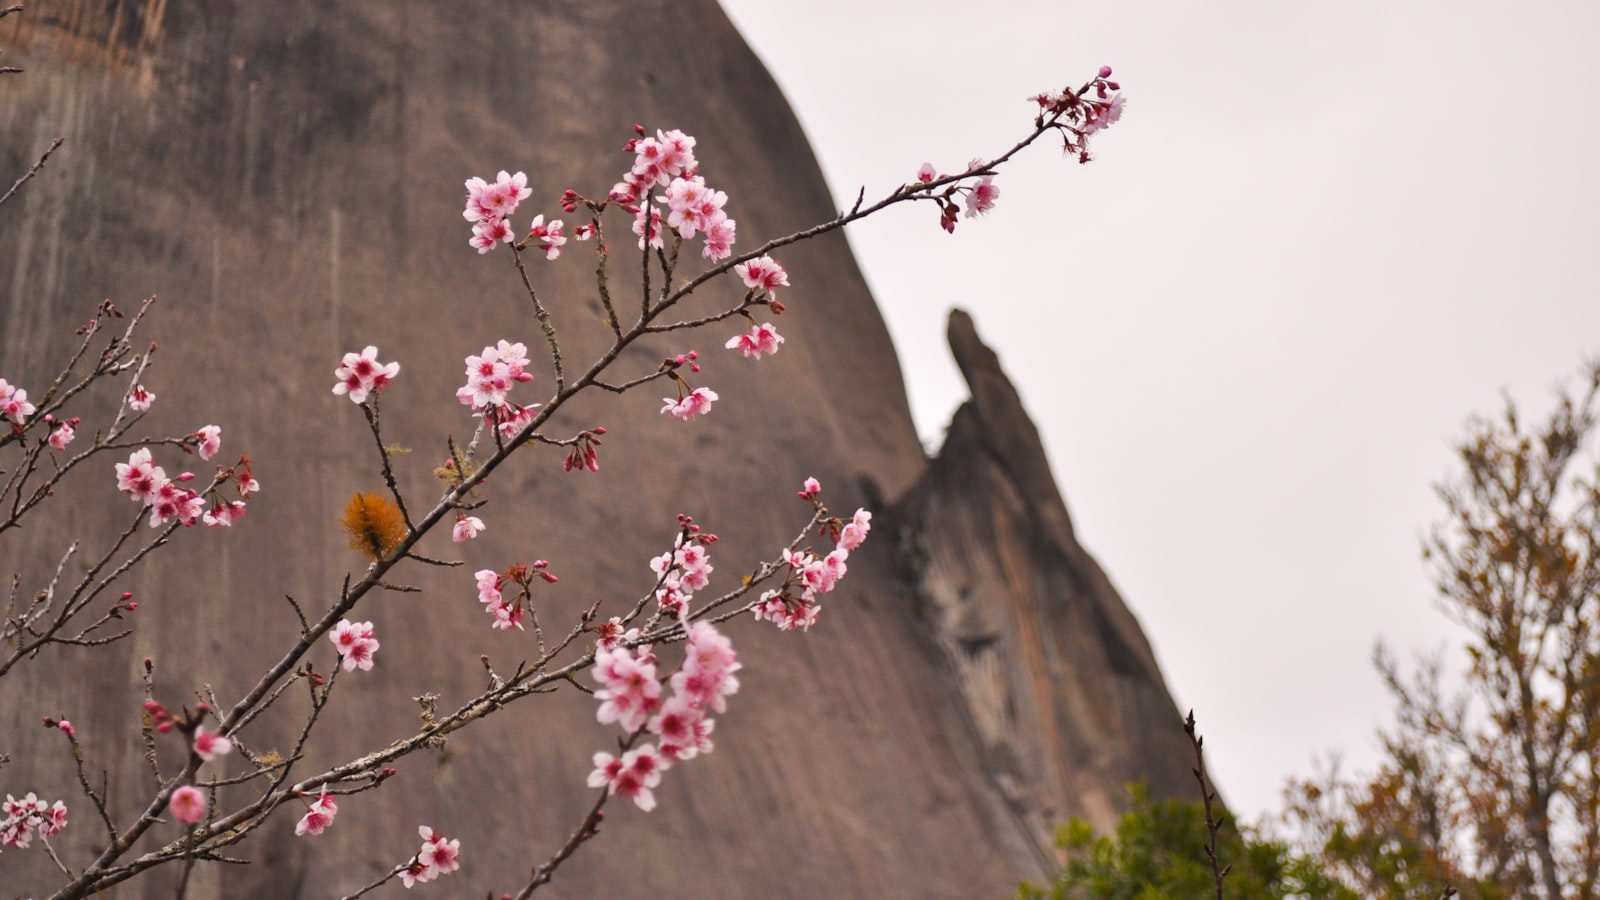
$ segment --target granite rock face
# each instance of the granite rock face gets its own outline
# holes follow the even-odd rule
[[[923,613],[953,669],[985,756],[986,768],[1008,805],[1037,834],[1046,837],[1065,816],[1081,816],[1109,828],[1127,784],[1144,780],[1156,795],[1182,795],[1194,785],[1184,761],[1190,751],[1148,640],[1101,568],[1077,541],[1036,430],[993,351],[981,342],[970,315],[958,309],[949,316],[948,340],[972,397],[956,411],[941,450],[890,514],[900,529],[897,559],[905,568]]]
[[[504,167],[529,171],[536,191],[519,218],[552,212],[563,188],[604,192],[628,161],[618,150],[634,121],[694,133],[707,176],[728,190],[743,247],[834,215],[802,131],[771,79],[712,0],[428,4],[132,0],[39,0],[0,23],[4,61],[28,71],[0,82],[0,170],[10,183],[57,135],[67,140],[45,171],[0,212],[0,374],[26,385],[44,378],[98,301],[158,294],[152,434],[222,425],[226,455],[248,449],[265,492],[233,533],[190,533],[129,580],[142,601],[136,637],[103,652],[58,647],[0,682],[1,740],[0,792],[33,790],[75,804],[62,852],[80,862],[97,843],[96,823],[75,783],[58,734],[27,725],[45,714],[73,719],[118,813],[128,817],[150,788],[137,734],[140,661],[154,658],[158,696],[179,704],[208,684],[226,703],[294,639],[284,594],[321,608],[360,562],[333,532],[349,493],[380,487],[369,437],[348,401],[328,393],[338,354],[373,342],[406,367],[384,406],[408,494],[426,498],[445,437],[472,427],[453,397],[464,355],[502,336],[534,344],[538,331],[506,255],[476,256],[459,213],[462,178]],[[1076,540],[1032,426],[995,360],[958,314],[951,341],[973,390],[937,459],[927,461],[913,429],[893,346],[843,237],[834,235],[782,255],[795,279],[783,353],[758,365],[718,355],[705,377],[723,395],[715,414],[688,427],[661,418],[651,393],[574,407],[563,423],[610,428],[599,475],[563,475],[558,451],[532,450],[495,475],[488,533],[465,548],[468,570],[406,572],[426,593],[374,595],[362,608],[384,642],[374,673],[344,681],[305,771],[319,770],[416,729],[415,696],[434,691],[447,706],[482,689],[482,653],[508,665],[526,648],[486,626],[468,572],[543,557],[563,576],[540,613],[565,622],[598,597],[614,612],[649,586],[646,561],[672,538],[675,513],[688,512],[720,535],[715,585],[781,544],[805,514],[793,487],[815,473],[837,509],[882,508],[881,525],[809,636],[742,622],[732,630],[748,664],[711,756],[670,773],[649,816],[620,806],[551,885],[555,896],[628,896],[644,881],[663,896],[966,896],[1002,894],[1048,865],[1048,826],[1070,813],[1107,823],[1127,780],[1180,791],[1188,770],[1176,713],[1138,624]],[[393,782],[343,804],[336,826],[317,840],[297,839],[286,816],[238,848],[252,866],[200,865],[191,897],[324,897],[348,892],[414,851],[418,823],[461,837],[465,863],[444,894],[469,897],[511,888],[564,839],[588,801],[588,757],[613,739],[588,698],[572,690],[522,703],[452,737],[444,751],[406,758]],[[104,471],[81,476],[55,510],[0,542],[0,574],[40,578],[72,538],[105,543],[132,515]],[[581,247],[537,273],[570,358],[588,360],[603,350],[604,328]],[[45,893],[54,882],[42,853],[0,855],[0,895]],[[246,736],[253,748],[287,747],[302,710],[287,699]],[[623,372],[641,374],[685,345],[654,339],[622,358]],[[725,306],[735,288],[724,284],[696,300],[690,315]],[[164,873],[114,895],[169,895]],[[438,557],[458,552],[441,534],[421,548]],[[74,409],[89,424],[108,409]]]

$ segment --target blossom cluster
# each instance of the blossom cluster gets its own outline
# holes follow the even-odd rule
[[[374,625],[370,622],[353,623],[343,618],[327,636],[335,646],[342,661],[342,667],[346,672],[359,668],[363,671],[370,671],[374,664],[374,655],[381,646],[374,636]]]
[[[655,808],[653,789],[659,785],[662,773],[676,763],[712,751],[713,713],[726,712],[726,698],[740,688],[735,673],[742,667],[729,639],[707,621],[688,624],[684,618],[687,639],[684,661],[666,681],[673,693],[665,699],[652,644],[642,644],[632,649],[619,645],[597,651],[592,672],[601,689],[594,695],[602,702],[596,714],[601,723],[617,722],[629,735],[621,757],[602,751],[595,754],[588,785],[630,798],[642,811]],[[647,732],[659,739],[633,748],[630,744]]]
[[[783,266],[768,255],[737,264],[733,269],[749,290],[747,303],[768,305],[775,314],[781,314],[785,308],[777,298],[777,288],[789,286],[787,273]],[[784,340],[772,323],[757,323],[745,312],[752,324],[749,331],[735,336],[727,341],[725,348],[739,351],[747,358],[759,359],[763,355],[774,355]]]
[[[717,540],[715,535],[705,533],[687,516],[680,516],[679,521],[682,528],[673,549],[652,559],[649,564],[650,568],[658,577],[656,599],[662,609],[675,615],[682,613],[695,592],[705,588],[714,569],[710,562],[708,546]]]
[[[36,410],[35,405],[28,401],[27,390],[12,385],[4,379],[0,377],[0,416],[11,422],[15,426],[22,426]]]
[[[57,421],[51,414],[46,414],[45,422],[53,427],[47,439],[49,446],[58,451],[65,451],[75,438],[76,434],[76,429],[81,423],[81,418],[73,417],[63,421]],[[217,440],[220,445],[220,429]]]
[[[522,201],[531,195],[526,174],[520,171],[514,174],[501,170],[492,184],[479,176],[466,179],[467,197],[463,217],[473,225],[469,245],[484,255],[501,243],[513,243],[515,238],[510,218]],[[548,260],[558,259],[567,240],[563,221],[558,219],[546,223],[542,214],[531,221],[529,233],[515,249],[521,249],[537,239]]]
[[[736,223],[723,209],[728,199],[726,193],[709,186],[698,173],[699,165],[694,153],[696,139],[678,130],[657,131],[655,138],[649,137],[642,127],[636,126],[638,136],[627,143],[623,151],[635,154],[633,165],[610,191],[609,197],[635,216],[633,231],[639,238],[639,247],[664,248],[663,223],[685,241],[700,235],[703,239],[702,257],[713,262],[730,257],[736,237]],[[665,222],[655,203],[665,204],[667,211]],[[652,198],[651,193],[657,187],[665,188],[664,192]]]
[[[194,473],[186,471],[170,479],[163,468],[155,464],[150,448],[141,448],[131,454],[127,462],[115,464],[118,489],[131,499],[142,503],[150,510],[149,525],[154,528],[174,519],[186,526],[202,523],[209,527],[227,527],[246,513],[245,497],[261,488],[248,468],[242,464],[226,472],[224,482],[232,480],[241,499],[227,500],[216,490],[211,490],[212,502],[208,508],[206,498],[199,493],[182,485],[195,479]],[[190,437],[202,459],[209,459],[220,449],[221,433],[217,426],[207,425]]]
[[[400,370],[399,362],[383,363],[377,360],[378,347],[368,345],[359,353],[346,353],[335,373],[336,383],[332,391],[335,395],[348,395],[352,402],[363,404],[369,395],[379,393],[392,382]]]
[[[59,833],[66,827],[68,811],[65,805],[59,800],[52,805],[30,792],[19,800],[8,794],[0,809],[0,847],[22,849],[29,847],[35,833],[42,839],[47,839]]]
[[[463,216],[472,226],[472,236],[468,243],[482,254],[489,252],[499,243],[512,241],[512,231],[509,219],[521,201],[531,196],[532,190],[528,188],[526,175],[519,171],[514,176],[502,169],[493,184],[478,177],[468,178],[465,183],[468,194]]]
[[[530,364],[526,344],[509,342],[502,339],[492,346],[485,346],[479,355],[470,355],[465,358],[466,383],[456,391],[458,402],[471,408],[475,414],[487,417],[503,437],[512,437],[532,418],[539,404],[520,405],[509,400],[509,393],[516,384],[532,381],[535,376],[526,369]]]
[[[660,412],[685,422],[692,421],[699,416],[709,413],[713,403],[719,399],[719,395],[708,387],[700,387],[685,391],[680,390],[677,398],[663,398],[663,405]]]
[[[836,539],[835,549],[820,557],[811,550],[797,551],[786,549],[782,556],[789,573],[781,587],[763,593],[753,611],[755,619],[771,621],[782,631],[797,630],[808,631],[820,613],[820,596],[831,592],[846,574],[849,554],[863,543],[870,532],[872,513],[859,508],[849,520],[832,520],[823,528]],[[821,485],[811,477],[798,495],[815,503]]]
[[[1110,79],[1113,71],[1110,66],[1102,66],[1091,83],[1095,97],[1085,97],[1086,91],[1063,90],[1043,92],[1028,98],[1039,106],[1041,116],[1048,115],[1060,116],[1067,123],[1061,129],[1064,134],[1064,150],[1084,163],[1093,160],[1089,150],[1089,137],[1117,123],[1122,116],[1127,102],[1120,92],[1120,84]]]
[[[970,177],[971,181],[957,181],[936,198],[941,210],[940,226],[949,233],[954,233],[957,218],[963,213],[957,198],[964,198],[966,205],[964,216],[970,218],[982,215],[993,209],[1000,195],[1000,188],[994,184],[994,177],[987,163],[980,158],[973,158],[964,173],[958,177],[964,180]],[[932,164],[924,162],[917,172],[917,183],[924,184],[945,180],[952,176],[937,171]]]
[[[423,842],[416,856],[400,873],[403,885],[408,889],[419,883],[429,882],[441,875],[452,873],[460,868],[460,843],[458,839],[449,839],[426,826],[419,826],[418,832]]]
[[[492,627],[497,630],[523,629],[524,604],[531,601],[532,582],[536,578],[552,584],[559,582],[559,578],[548,570],[549,563],[544,560],[537,560],[530,565],[517,564],[512,566],[503,574],[488,569],[480,570],[474,573],[479,600],[493,619]],[[519,589],[516,597],[508,602],[502,590],[507,584],[515,584]]]

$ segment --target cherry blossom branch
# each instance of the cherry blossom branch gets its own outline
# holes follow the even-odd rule
[[[699,286],[732,270],[735,266],[767,255],[778,248],[826,234],[902,202],[930,199],[930,190],[979,174],[993,171],[1036,141],[1040,137],[1056,128],[1065,113],[1056,112],[1047,117],[1042,117],[1028,135],[1011,148],[992,160],[961,175],[947,176],[916,185],[903,185],[882,199],[863,209],[859,200],[853,209],[827,221],[779,238],[771,239],[754,250],[735,255],[703,272],[672,292],[651,311],[656,315],[690,295]],[[1087,85],[1076,93],[1080,96],[1089,89]]]
[[[559,849],[548,859],[533,868],[529,881],[515,896],[515,900],[527,900],[537,888],[550,881],[558,867],[584,843],[598,835],[604,807],[611,795],[606,790],[600,790],[594,804]],[[636,732],[624,746],[624,750],[636,740],[640,732]]]
[[[592,666],[595,656],[594,649],[558,669],[546,670],[549,660],[563,651],[582,630],[580,625],[532,668],[524,669],[503,684],[493,688],[409,738],[286,787],[281,777],[255,801],[235,812],[211,822],[195,832],[195,848],[213,850],[241,839],[284,803],[330,785],[366,777],[399,758],[436,744],[439,739],[524,697],[547,691],[547,686],[559,681],[570,681],[575,674]],[[99,872],[88,888],[98,891],[162,863],[181,858],[185,841],[178,841],[146,854],[125,865]],[[168,782],[146,815],[153,816],[164,806],[177,784],[193,777],[190,772]],[[75,882],[54,896],[65,898],[83,896],[84,888]],[[138,837],[131,836],[137,825],[114,840],[113,847],[125,847]],[[661,633],[666,641],[680,635],[684,626],[679,622]],[[756,570],[764,581],[776,568],[765,562]],[[308,721],[294,755],[298,755],[312,724]],[[761,582],[754,579],[737,593],[746,592]],[[585,615],[585,621],[593,618],[593,607]]]
[[[391,869],[383,876],[354,892],[345,896],[340,900],[354,900],[381,887],[400,875],[416,863],[418,857],[414,856],[410,860]]]
[[[75,877],[71,869],[62,861],[53,847],[50,843],[48,838],[41,834],[40,839],[49,857],[59,870],[69,878]]]
[[[64,142],[64,138],[56,138],[38,161],[7,190],[5,194],[0,196],[0,206],[16,195],[23,185],[37,174],[44,166],[52,153]],[[2,71],[9,73],[21,73],[21,69],[6,66]]]
[[[527,293],[534,307],[536,316],[548,343],[553,365],[557,393],[561,392],[565,382],[562,357],[556,333],[547,310],[539,299],[529,277],[518,246],[512,242],[511,247],[512,257]]]
[[[58,635],[74,618],[88,608],[101,593],[155,551],[166,545],[181,525],[181,521],[173,518],[147,543],[102,578],[95,580],[137,530],[140,522],[144,517],[144,510],[140,510],[128,527],[117,539],[109,551],[85,573],[48,627],[42,632],[33,630],[29,622],[21,629],[33,639],[28,641],[18,631],[19,646],[0,665],[0,677],[4,677],[23,658],[37,655],[45,646],[52,644],[96,645],[118,639],[85,641],[84,636],[106,620],[96,624],[74,638],[63,638]],[[223,474],[219,473],[202,493],[211,493],[222,480]],[[113,608],[108,618],[117,618],[118,606]],[[49,607],[53,597],[53,586],[44,608]]]
[[[594,238],[596,245],[596,262],[595,275],[597,291],[606,315],[607,324],[616,339],[620,339],[622,335],[619,318],[613,305],[609,290],[608,275],[609,248],[606,244],[603,229],[600,223],[600,219],[597,215],[593,220]]]
[[[408,530],[414,530],[410,515],[392,469],[389,450],[382,441],[378,405],[378,396],[375,392],[368,403],[359,404],[376,444],[381,463],[381,474],[402,515]]]
[[[900,202],[928,200],[940,203],[947,215],[957,188],[975,198],[978,188],[958,185],[959,181],[985,176],[1047,131],[1068,127],[1062,123],[1079,96],[1068,93],[1071,98],[1051,101],[1062,105],[1037,119],[1032,133],[1007,152],[987,163],[976,163],[959,176],[924,177],[916,186],[905,185],[865,209],[859,197],[854,207],[827,222],[766,243],[753,252],[727,259],[674,288],[673,279],[682,242],[680,233],[674,233],[669,249],[655,248],[663,279],[653,300],[650,260],[655,229],[666,226],[651,220],[655,213],[647,197],[642,211],[641,312],[637,321],[625,331],[617,321],[610,302],[608,286],[600,285],[614,340],[584,373],[569,382],[556,333],[548,312],[535,290],[521,253],[534,234],[520,244],[512,242],[512,257],[549,345],[555,374],[555,391],[541,409],[496,403],[496,412],[475,404],[482,417],[478,434],[487,426],[494,441],[494,450],[482,462],[473,457],[477,443],[476,435],[464,457],[450,444],[454,473],[445,476],[447,485],[435,505],[415,521],[406,508],[379,432],[375,402],[372,408],[363,407],[383,459],[385,479],[406,523],[405,533],[393,542],[384,541],[373,554],[375,558],[354,581],[347,575],[343,589],[315,623],[301,613],[299,634],[284,653],[226,713],[219,715],[217,735],[236,735],[287,689],[294,679],[313,676],[312,669],[300,667],[311,647],[338,628],[337,640],[352,626],[345,618],[373,588],[407,589],[385,580],[394,567],[407,558],[430,562],[415,552],[416,544],[444,518],[473,504],[473,493],[504,461],[530,441],[574,446],[588,431],[565,442],[547,437],[540,432],[566,403],[591,386],[618,393],[665,376],[678,382],[681,402],[686,384],[677,367],[687,365],[698,373],[693,354],[668,361],[653,374],[618,385],[602,381],[600,377],[640,336],[692,329],[728,319],[762,303],[781,309],[770,297],[771,286],[788,284],[780,266],[766,259],[773,281],[763,282],[769,294],[748,293],[738,306],[706,317],[659,325],[656,320],[700,285],[741,265],[740,274],[751,285],[748,263],[759,262],[768,251],[830,232]],[[182,773],[161,783],[144,812],[131,826],[117,834],[90,866],[57,893],[57,897],[77,897],[111,886],[153,866],[182,858],[187,865],[235,842],[262,825],[275,810],[293,799],[319,789],[339,792],[341,786],[368,778],[369,784],[351,791],[374,788],[391,770],[383,768],[387,763],[421,749],[437,746],[447,735],[522,698],[559,689],[559,681],[577,685],[576,674],[596,664],[596,651],[592,649],[570,662],[556,666],[555,661],[586,628],[595,613],[592,607],[577,627],[553,649],[546,648],[542,626],[534,619],[541,657],[533,664],[521,663],[509,679],[502,680],[490,670],[492,685],[484,692],[438,721],[426,721],[422,730],[411,737],[291,785],[288,781],[294,764],[301,758],[322,711],[329,701],[328,691],[311,690],[312,707],[289,759],[271,773],[270,782],[257,798],[230,813],[208,816],[204,824],[188,830],[183,838],[124,863],[118,863],[160,818],[160,814],[173,799],[180,787],[191,792],[198,761],[192,757]],[[720,621],[767,604],[761,612],[777,622],[799,569],[806,568],[806,577],[829,578],[822,591],[831,590],[831,580],[842,575],[845,544],[827,558],[834,574],[821,573],[824,562],[808,552],[803,559],[795,559],[795,550],[808,532],[826,517],[826,510],[814,501],[814,488],[801,493],[815,504],[813,519],[777,561],[763,562],[739,588],[658,630],[663,613],[670,607],[658,594],[667,588],[668,575],[686,577],[692,573],[680,559],[659,575],[656,589],[661,605],[642,630],[644,636],[629,638],[625,645],[634,649],[646,640],[667,642],[690,637],[691,625]],[[731,605],[786,566],[790,570],[783,589],[752,603],[716,615],[716,610]],[[550,871],[593,834],[593,822],[589,828],[581,826],[549,866]],[[551,260],[559,254],[559,222],[550,223],[546,245]],[[603,246],[597,264],[597,282],[605,281],[606,252]],[[474,226],[475,245],[483,252],[495,246],[492,238],[485,243],[476,240],[485,236]],[[528,891],[547,880],[536,868]],[[642,613],[647,597],[629,615],[630,620]],[[716,399],[711,392],[696,388],[692,393]],[[499,218],[482,223],[505,229]],[[693,411],[674,414],[686,420],[698,413]],[[780,628],[794,627],[794,620],[786,618]],[[469,524],[468,517],[459,516],[458,527]],[[865,524],[859,519],[853,526],[864,532]],[[841,520],[831,520],[836,536]],[[502,341],[500,351],[505,354],[510,346]],[[605,792],[592,813],[597,815]],[[473,388],[470,380],[466,390],[470,398]],[[809,627],[810,619],[801,622],[798,627]],[[517,356],[526,350],[515,344]],[[707,256],[715,252],[708,241]],[[361,402],[353,388],[351,399]],[[731,222],[726,237],[731,245]],[[469,357],[469,368],[479,361]],[[484,359],[494,359],[487,349]]]
[[[0,447],[24,440],[29,429],[38,423],[49,423],[65,403],[101,379],[134,369],[134,385],[149,363],[150,353],[139,354],[132,361],[124,359],[131,350],[133,334],[155,301],[152,296],[143,301],[120,336],[114,338],[100,355],[93,369],[76,383],[62,390],[101,326],[103,315],[123,316],[109,301],[101,304],[100,313],[81,329],[84,336],[66,366],[56,377],[40,399],[38,407],[25,423],[0,436]],[[79,452],[55,468],[57,474],[25,499],[23,489],[47,444],[41,442],[25,452],[23,465],[13,471],[4,488],[0,488],[0,502],[12,495],[11,512],[0,523],[0,533],[18,526],[22,517],[46,498],[65,475],[96,454],[119,446],[114,443],[128,432],[138,418],[122,423],[128,408],[126,392],[117,414],[104,437],[97,433],[89,450]],[[182,439],[166,438],[159,442],[188,446]]]
[[[70,751],[75,764],[76,773],[81,789],[97,811],[110,839],[115,839],[117,831],[102,797],[91,785],[84,768],[85,759],[83,749],[70,724],[57,722],[51,719],[45,719],[44,726],[55,728],[63,733],[69,743]]]

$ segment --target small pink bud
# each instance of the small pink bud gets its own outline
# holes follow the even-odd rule
[[[1098,77],[1103,78],[1108,78],[1114,72],[1110,66],[1102,66],[1099,70]]]

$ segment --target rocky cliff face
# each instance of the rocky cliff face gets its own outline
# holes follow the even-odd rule
[[[958,310],[949,317],[949,343],[972,394],[951,421],[944,445],[890,515],[899,528],[898,558],[958,682],[990,775],[1010,808],[1043,840],[1065,816],[1082,816],[1109,828],[1126,784],[1144,780],[1157,795],[1181,795],[1193,785],[1183,761],[1189,749],[1153,654],[1137,622],[1095,560],[1078,543],[1037,432],[993,351],[980,341],[970,315]]]
[[[332,528],[349,492],[379,485],[358,414],[328,391],[337,354],[373,342],[406,366],[385,407],[393,442],[418,449],[398,472],[412,496],[427,496],[442,436],[471,430],[453,396],[462,356],[495,339],[536,337],[506,258],[479,259],[465,244],[458,197],[462,177],[508,166],[529,171],[543,212],[566,186],[604,191],[627,161],[616,149],[634,120],[697,134],[704,166],[729,192],[744,244],[832,216],[828,195],[800,129],[771,80],[712,0],[460,5],[41,0],[0,24],[5,61],[28,71],[0,82],[0,173],[22,172],[54,136],[67,138],[47,170],[0,213],[0,375],[40,380],[97,301],[160,294],[153,434],[222,424],[228,452],[249,449],[266,492],[234,534],[192,534],[132,579],[142,601],[136,638],[103,652],[57,650],[0,682],[0,710],[11,723],[53,714],[74,720],[118,812],[129,816],[150,785],[138,756],[136,678],[144,656],[156,660],[158,693],[180,703],[205,684],[233,698],[294,636],[282,595],[324,607],[346,571],[361,567]],[[689,428],[661,420],[649,395],[577,408],[569,422],[612,429],[599,476],[562,475],[557,453],[530,452],[497,476],[488,533],[467,548],[471,568],[548,557],[563,577],[549,614],[566,617],[599,596],[614,610],[649,585],[645,566],[685,511],[720,533],[719,576],[778,545],[795,527],[792,486],[816,473],[839,508],[892,503],[876,541],[852,557],[848,586],[809,636],[744,624],[734,634],[750,665],[709,758],[671,773],[654,814],[619,808],[553,884],[557,896],[627,896],[644,880],[665,896],[958,896],[999,894],[1043,869],[1049,824],[1070,813],[1107,821],[1126,780],[1175,789],[1187,770],[1175,711],[1138,625],[1074,536],[1034,431],[999,366],[958,315],[952,343],[973,390],[937,459],[926,460],[913,430],[893,348],[843,238],[835,235],[783,256],[795,280],[784,352],[755,368],[716,358],[707,378],[724,396],[715,414]],[[317,840],[296,839],[286,818],[240,847],[250,867],[200,866],[194,895],[320,897],[350,891],[413,850],[420,822],[462,837],[466,866],[446,888],[455,897],[506,889],[562,840],[586,803],[588,756],[612,738],[575,691],[516,706],[453,738],[442,752],[408,758],[388,786],[347,802],[336,827]],[[509,662],[524,649],[486,626],[466,575],[428,570],[407,576],[427,593],[373,597],[366,611],[384,639],[377,672],[343,685],[310,770],[414,730],[417,694],[433,691],[448,705],[481,689],[480,653]],[[56,510],[0,545],[0,573],[36,573],[73,537],[105,542],[128,516],[106,473],[91,473]],[[58,736],[31,726],[0,734],[0,789],[78,797]],[[592,358],[604,332],[584,263],[572,257],[540,271],[570,357]],[[0,894],[52,884],[41,853],[0,855]],[[97,841],[93,819],[80,796],[63,852],[80,860]],[[263,717],[255,747],[286,743],[298,710]],[[678,345],[657,340],[623,358],[641,374]],[[121,895],[166,894],[164,875]],[[729,298],[713,290],[698,301],[707,312]]]

